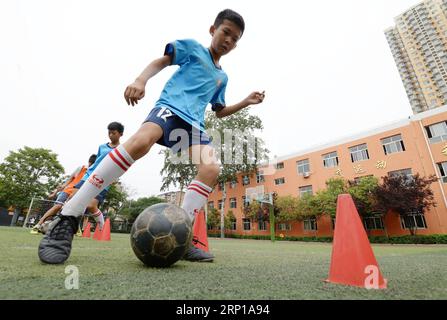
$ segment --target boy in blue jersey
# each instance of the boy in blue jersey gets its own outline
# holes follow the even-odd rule
[[[182,207],[194,220],[194,214],[204,206],[220,172],[220,168],[203,125],[205,109],[209,103],[217,117],[226,117],[250,105],[262,103],[265,92],[254,92],[237,104],[226,107],[225,94],[228,78],[220,65],[220,58],[235,48],[244,31],[245,26],[243,18],[237,12],[227,9],[219,13],[209,31],[212,37],[211,44],[207,49],[193,39],[175,41],[166,45],[164,55],[150,63],[133,83],[126,88],[124,95],[126,102],[133,107],[145,94],[145,88],[147,81],[163,69],[170,65],[179,65],[178,69],[165,86],[159,99],[138,131],[127,141],[113,150],[92,173],[95,179],[89,179],[69,202],[63,208],[60,220],[43,239],[39,248],[39,256],[42,262],[55,264],[62,263],[69,257],[73,236],[77,227],[77,220],[82,214],[90,199],[96,196],[108,185],[125,173],[135,161],[146,155],[155,143],[172,148],[177,144],[177,136],[174,131],[181,128],[187,135],[187,141],[183,141],[182,149],[186,147],[192,157],[193,163],[197,164],[198,174],[189,186],[185,195]],[[183,259],[191,261],[212,261],[214,257],[210,254],[191,245]]]
[[[109,143],[106,143],[99,146],[95,162],[90,166],[88,168],[85,174],[79,183],[74,186],[75,189],[69,200],[74,197],[77,192],[87,180],[92,180],[94,184],[98,179],[93,173],[95,169],[108,154],[115,148],[120,145],[120,139],[122,136],[124,131],[124,127],[121,123],[117,122],[113,122],[108,125],[108,134],[110,141]],[[98,207],[104,202],[111,185],[108,185],[97,195],[91,200],[87,207],[87,211],[94,219],[99,225],[100,229],[102,229],[104,222],[104,218],[102,213]]]

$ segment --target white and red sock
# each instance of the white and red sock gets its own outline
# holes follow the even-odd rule
[[[204,207],[207,202],[208,197],[212,190],[212,188],[201,182],[197,180],[193,180],[190,185],[189,185],[185,194],[183,202],[182,207],[187,213],[191,215],[193,221],[195,218],[195,211],[197,211]]]
[[[95,213],[92,214],[92,216],[96,222],[97,223],[99,224],[100,230],[102,230],[104,225],[104,217],[102,212],[98,209]]]
[[[90,201],[98,195],[102,190],[121,176],[128,170],[135,161],[129,155],[122,145],[119,145],[106,156],[92,173],[75,195],[63,206],[61,215],[72,216],[78,217],[82,215]]]

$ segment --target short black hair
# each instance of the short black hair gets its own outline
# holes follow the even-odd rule
[[[93,164],[96,160],[97,159],[97,155],[96,154],[92,154],[89,158],[88,162]]]
[[[113,122],[109,124],[107,128],[109,130],[115,130],[122,134],[123,134],[124,130],[124,126],[121,123],[117,122]]]
[[[226,9],[222,11],[217,15],[217,16],[214,23],[214,27],[218,28],[223,22],[225,18],[226,19],[232,22],[237,25],[240,28],[241,32],[241,36],[243,33],[245,28],[245,24],[244,20],[242,16],[236,12],[230,9]]]

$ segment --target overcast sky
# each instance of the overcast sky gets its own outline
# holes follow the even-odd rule
[[[384,34],[385,29],[394,25],[394,17],[421,1],[412,0],[264,1],[210,1],[76,0],[1,0],[0,5],[0,162],[12,151],[26,146],[47,148],[58,154],[58,159],[68,173],[87,161],[89,155],[96,152],[99,145],[108,141],[106,124],[117,120],[126,126],[122,142],[136,131],[158,98],[165,83],[177,67],[169,67],[148,82],[145,97],[136,107],[128,107],[123,97],[124,90],[152,60],[161,56],[166,43],[177,39],[194,38],[208,48],[210,42],[209,28],[220,10],[230,8],[240,13],[246,21],[246,30],[236,49],[222,58],[221,63],[229,78],[226,94],[227,105],[238,102],[255,90],[266,90],[265,103],[250,108],[250,112],[261,117],[265,129],[260,134],[271,151],[271,156],[282,156],[408,117],[412,111]],[[159,193],[163,157],[158,153],[163,147],[155,146],[147,156],[139,161],[123,176],[122,181],[135,198]]]

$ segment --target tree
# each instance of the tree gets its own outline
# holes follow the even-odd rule
[[[220,214],[218,210],[214,208],[210,209],[207,216],[207,224],[210,228],[214,229],[218,227],[220,224]]]
[[[31,148],[26,146],[22,149],[19,149],[17,152],[11,151],[0,166],[0,198],[2,202],[8,206],[12,205],[18,208],[26,208],[29,204],[32,197],[47,197],[61,182],[64,169],[57,159],[57,155],[50,150],[41,148]]]
[[[149,197],[146,197],[140,198],[136,200],[128,200],[120,211],[119,213],[124,216],[129,220],[129,222],[133,223],[138,216],[142,211],[148,207],[152,206],[152,205],[166,202],[163,199],[153,196]]]
[[[212,143],[215,148],[221,164],[221,171],[216,182],[224,184],[223,193],[223,203],[225,203],[226,197],[226,190],[225,183],[237,180],[237,175],[241,173],[252,175],[255,174],[260,163],[267,160],[268,151],[264,146],[263,140],[256,136],[255,130],[263,130],[262,122],[260,118],[249,114],[247,109],[243,109],[229,117],[217,118],[213,112],[206,112],[205,125],[209,134],[212,138]],[[164,165],[160,173],[163,178],[163,182],[161,190],[167,190],[170,185],[179,186],[181,191],[189,184],[197,173],[196,167],[190,160],[185,163],[177,163],[172,158],[170,151],[166,149],[162,151],[165,157]],[[224,237],[224,207],[222,207],[221,214],[221,237]]]
[[[257,221],[265,219],[263,218],[264,214],[263,210],[262,205],[261,203],[255,200],[253,200],[245,207],[244,208],[244,216],[249,219],[253,221]]]
[[[326,189],[317,192],[314,199],[315,211],[313,211],[317,216],[323,214],[327,214],[334,218],[336,214],[336,210],[338,195],[341,194],[347,193],[348,188],[347,183],[344,179],[340,178],[330,178],[326,183]]]
[[[299,199],[295,197],[289,195],[287,196],[277,197],[277,201],[275,203],[278,212],[276,216],[277,222],[283,222],[295,220],[299,220],[300,216]]]
[[[378,178],[373,176],[367,176],[363,177],[356,182],[352,181],[348,181],[349,187],[348,191],[353,199],[357,209],[360,216],[369,216],[375,214],[374,207],[374,192],[378,186]]]
[[[103,206],[110,216],[111,216],[115,213],[119,212],[122,207],[126,202],[128,197],[128,194],[124,186],[118,181],[118,182],[112,184],[108,192],[105,200]]]
[[[374,190],[373,194],[375,199],[375,203],[374,207],[375,211],[383,213],[385,215],[391,211],[398,213],[402,217],[414,215],[417,212],[423,213],[432,206],[435,207],[436,205],[433,192],[430,187],[430,185],[438,180],[435,175],[431,175],[428,177],[422,177],[418,174],[413,176],[399,175],[388,176],[382,177],[383,182]],[[413,236],[415,234],[416,226],[410,227],[410,232]]]
[[[236,218],[232,210],[229,210],[225,216],[225,228],[226,230],[230,230],[233,222],[236,221]]]

